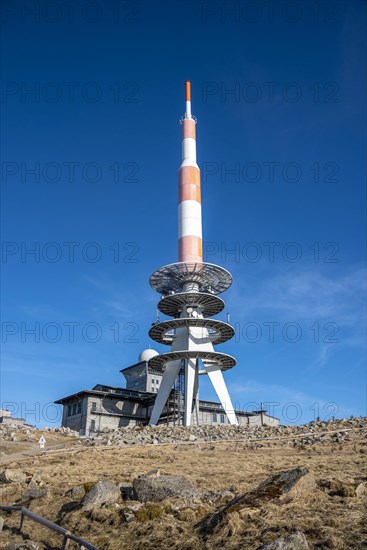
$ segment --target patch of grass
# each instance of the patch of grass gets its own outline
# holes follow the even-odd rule
[[[164,515],[166,511],[164,507],[154,503],[147,503],[144,507],[136,511],[135,515],[138,522],[143,523],[147,522],[147,521],[156,519]]]
[[[355,488],[367,478],[365,455],[358,451],[367,447],[366,431],[351,433],[350,440],[342,443],[342,448],[332,443],[317,443],[303,451],[289,446],[287,442],[275,441],[268,447],[251,449],[237,442],[219,445],[203,444],[200,452],[193,446],[170,446],[153,449],[149,447],[114,448],[96,447],[86,449],[76,458],[66,451],[51,456],[41,454],[18,463],[30,476],[42,469],[44,473],[42,478],[49,492],[49,498],[33,500],[31,506],[34,512],[57,523],[103,550],[235,550],[242,548],[253,550],[297,529],[305,533],[310,549],[331,550],[360,550],[365,547],[365,530],[366,502],[355,495]],[[148,503],[136,512],[136,521],[122,522],[122,498],[118,506],[105,507],[93,512],[93,517],[77,507],[69,510],[70,500],[65,491],[75,486],[83,486],[87,493],[99,479],[106,479],[129,486],[135,477],[153,469],[159,469],[167,475],[184,475],[203,493],[229,490],[236,496],[252,493],[269,475],[279,471],[305,465],[307,460],[307,467],[316,479],[316,489],[305,491],[302,497],[280,502],[266,498],[257,502],[246,500],[246,506],[233,506],[217,525],[208,530],[199,529],[208,519],[221,512],[228,502],[214,501],[199,503],[172,499],[157,503]],[[59,536],[46,531],[43,526],[26,520],[26,530],[36,542],[48,537],[48,545],[57,548]],[[3,530],[0,546],[16,542],[14,532],[19,526],[19,514],[9,514],[6,518],[7,528]],[[24,490],[19,484],[8,484],[2,487],[2,504],[12,504],[21,497]],[[64,512],[60,521],[60,508]]]

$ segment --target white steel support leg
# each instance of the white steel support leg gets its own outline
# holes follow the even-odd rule
[[[184,426],[189,426],[191,423],[192,407],[193,403],[194,389],[195,382],[196,360],[186,359],[185,362],[185,392],[184,415]]]
[[[192,412],[193,422],[194,426],[199,426],[199,361],[197,358],[196,362],[195,373],[194,385],[193,398],[193,403]]]
[[[154,404],[149,423],[151,425],[156,425],[162,413],[175,380],[177,376],[180,369],[181,361],[180,360],[167,363],[162,379],[160,387]]]
[[[194,424],[198,426],[199,424],[199,376],[198,371],[199,373],[199,368],[198,359],[196,362],[195,376],[194,385],[193,399],[194,401],[194,408],[193,412],[194,418]]]
[[[225,411],[231,425],[238,425],[238,421],[234,412],[234,410],[223,376],[222,371],[218,367],[214,366],[206,366],[206,370],[211,381],[213,385],[219,399]]]

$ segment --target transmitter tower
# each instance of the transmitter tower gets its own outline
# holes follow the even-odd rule
[[[196,161],[196,119],[191,113],[191,97],[190,82],[186,82],[185,88],[186,96],[185,114],[181,120],[182,130],[182,162],[179,169],[178,184],[178,262],[157,269],[150,277],[150,286],[162,296],[158,304],[158,310],[171,319],[153,324],[148,334],[154,341],[171,347],[169,352],[153,356],[149,361],[148,366],[163,373],[162,381],[155,402],[150,419],[151,426],[157,424],[165,406],[174,382],[180,371],[184,371],[183,412],[183,424],[187,426],[199,422],[199,376],[208,375],[231,425],[238,423],[222,372],[236,366],[235,357],[214,350],[214,346],[230,340],[234,335],[234,328],[227,323],[211,318],[224,310],[224,302],[218,295],[227,290],[232,282],[232,275],[222,267],[209,263],[203,262],[200,170]]]

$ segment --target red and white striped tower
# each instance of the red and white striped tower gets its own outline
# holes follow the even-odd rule
[[[192,117],[191,110],[191,99],[190,82],[186,82],[186,109],[185,114],[182,120],[182,162],[179,170],[178,183],[179,192],[178,217],[178,262],[202,262],[202,227],[201,204],[200,170],[196,162],[196,120]]]
[[[149,336],[158,343],[170,346],[170,351],[152,357],[148,362],[149,368],[163,372],[162,381],[152,409],[150,420],[151,426],[158,423],[168,399],[174,382],[180,371],[184,371],[184,410],[179,421],[188,426],[193,421],[199,422],[199,375],[208,375],[220,400],[223,411],[232,425],[238,423],[222,372],[236,366],[236,359],[229,355],[215,350],[213,346],[230,340],[234,335],[234,329],[228,323],[210,318],[223,310],[224,302],[217,295],[228,289],[233,281],[230,273],[222,267],[203,262],[202,249],[202,233],[200,171],[196,161],[196,121],[191,112],[190,82],[186,82],[186,108],[182,123],[182,161],[179,171],[178,237],[179,258],[177,263],[164,266],[156,270],[150,277],[150,284],[161,296],[158,306],[159,311],[173,319],[163,321],[157,320],[149,330]]]

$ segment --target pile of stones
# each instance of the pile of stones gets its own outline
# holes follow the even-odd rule
[[[6,424],[0,424],[0,440],[7,441],[15,441],[22,440],[29,441],[34,439],[34,434],[38,430],[32,426],[21,426]]]
[[[206,425],[189,427],[160,425],[156,426],[138,426],[115,429],[104,428],[102,432],[92,438],[87,438],[85,444],[93,446],[97,445],[118,446],[171,444],[180,443],[209,443],[219,441],[241,440],[259,447],[266,445],[266,440],[270,438],[286,445],[298,446],[319,443],[339,443],[350,438],[354,434],[350,430],[359,430],[367,428],[367,418],[361,418],[332,420],[328,422],[312,422],[308,424],[299,426],[210,426]]]
[[[79,432],[73,430],[68,427],[63,427],[49,428],[47,427],[42,429],[45,431],[56,433],[60,433],[59,434],[68,436],[73,437],[79,437]]]
[[[18,425],[4,424],[0,423],[0,441],[33,441],[38,440],[40,436],[40,432],[58,433],[58,434],[67,436],[72,437],[79,437],[79,433],[69,428],[62,427],[52,428],[47,427],[40,430],[34,426],[28,425]]]
[[[92,437],[83,438],[85,445],[90,446],[101,445],[112,446],[150,445],[192,443],[212,443],[220,441],[240,440],[257,448],[269,445],[268,439],[275,441],[279,444],[290,445],[295,447],[323,443],[339,443],[352,439],[354,432],[367,430],[367,417],[332,420],[325,422],[313,422],[303,425],[259,426],[261,425],[235,426],[226,425],[212,426],[206,425],[189,427],[161,425],[157,426],[136,426],[112,429],[104,428],[102,432]],[[0,441],[38,441],[41,433],[53,433],[69,437],[79,437],[79,433],[67,427],[47,428],[40,430],[30,425],[16,426],[0,424]]]

